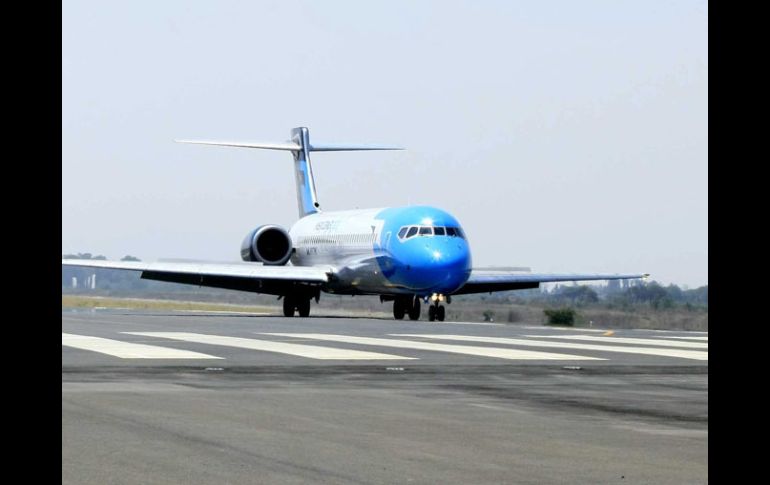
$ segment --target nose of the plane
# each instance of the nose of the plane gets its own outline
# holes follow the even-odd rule
[[[471,266],[470,253],[467,243],[463,239],[455,238],[434,237],[424,239],[418,242],[424,246],[420,251],[420,259],[413,272],[414,283],[421,288],[431,292],[447,294],[456,290],[464,284],[469,275]]]

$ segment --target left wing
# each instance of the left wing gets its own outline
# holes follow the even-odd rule
[[[569,281],[610,280],[647,278],[650,274],[544,274],[501,271],[472,270],[470,277],[463,287],[452,294],[454,295],[514,290],[539,288],[539,283]]]
[[[141,271],[141,278],[162,281],[279,295],[284,294],[297,284],[309,286],[318,286],[329,281],[330,276],[334,270],[330,267],[267,266],[258,263],[219,263],[200,261],[178,261],[140,262],[93,260],[62,259],[62,266],[70,266],[137,271]]]

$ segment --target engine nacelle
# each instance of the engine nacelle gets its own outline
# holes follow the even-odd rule
[[[257,262],[261,262],[266,265],[284,265],[290,259],[292,252],[292,241],[287,231],[281,227],[276,225],[262,225],[250,232],[243,241],[241,247],[241,256],[244,261]]]

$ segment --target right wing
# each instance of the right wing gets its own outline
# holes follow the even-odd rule
[[[454,295],[502,291],[539,288],[540,283],[571,281],[610,280],[647,278],[650,274],[544,274],[504,271],[490,271],[474,269],[464,286],[452,294]]]
[[[329,267],[266,266],[259,263],[219,263],[200,261],[170,262],[166,261],[152,262],[116,261],[97,260],[62,259],[62,266],[68,266],[137,271],[141,271],[141,278],[169,282],[279,295],[286,294],[294,285],[318,286],[329,281],[333,269]]]

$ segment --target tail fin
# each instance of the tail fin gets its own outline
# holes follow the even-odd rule
[[[174,140],[181,143],[186,143],[237,147],[267,149],[291,151],[294,158],[298,208],[300,218],[320,211],[310,159],[309,152],[316,151],[348,151],[371,150],[400,150],[404,148],[375,145],[329,144],[311,144],[309,140],[309,130],[305,127],[298,127],[291,130],[291,140],[283,143],[211,141],[197,140]]]

